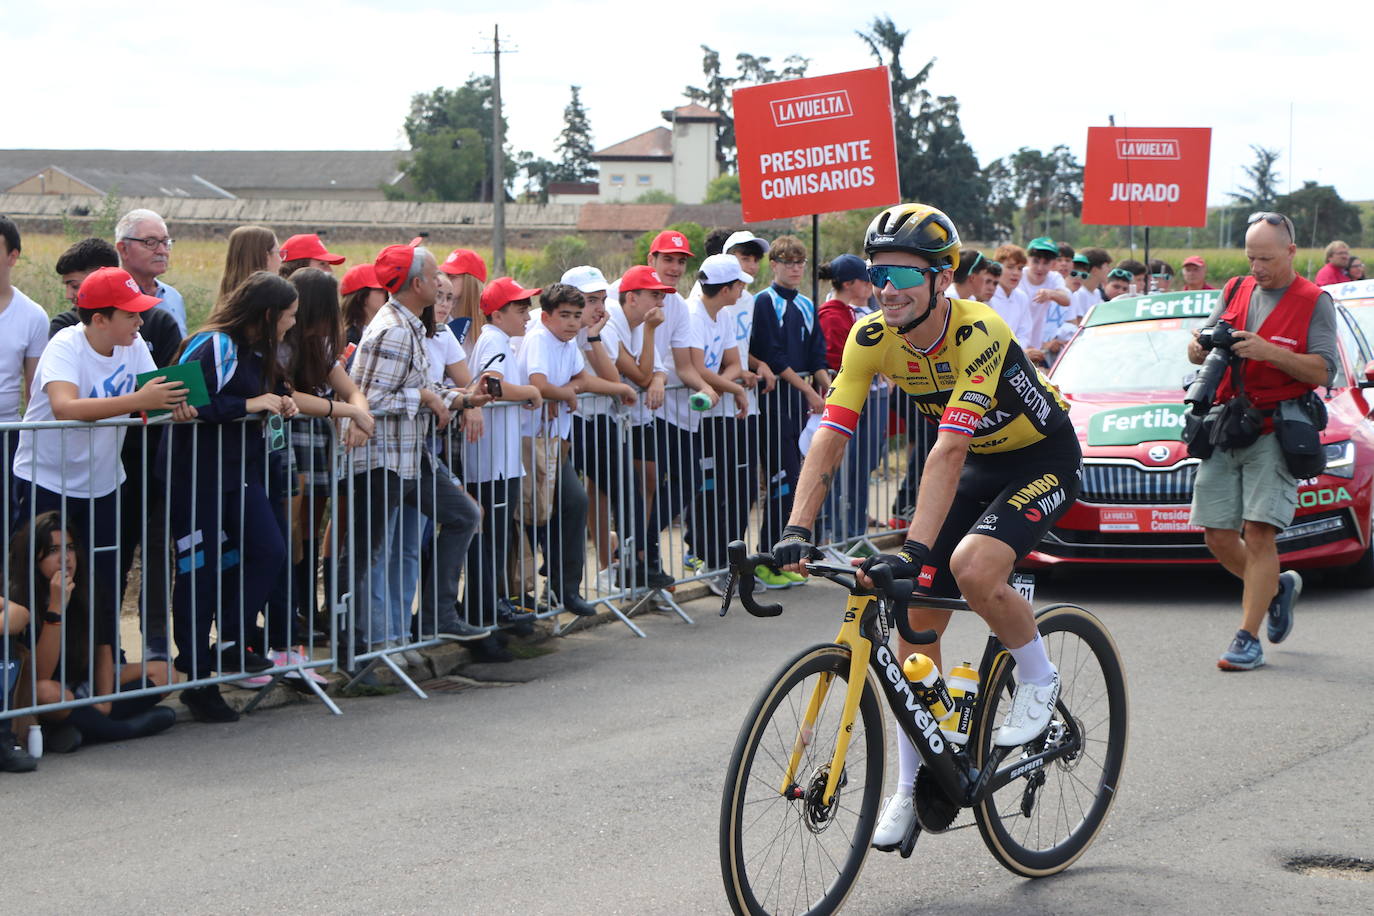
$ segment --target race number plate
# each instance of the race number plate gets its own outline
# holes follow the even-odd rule
[[[1035,580],[1033,575],[1026,573],[1014,573],[1012,579],[1011,583],[1014,589],[1019,593],[1029,602],[1033,602],[1034,598],[1035,584]]]

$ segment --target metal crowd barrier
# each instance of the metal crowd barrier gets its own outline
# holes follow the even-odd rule
[[[344,669],[353,683],[381,665],[421,698],[426,694],[411,676],[418,651],[442,644],[454,619],[487,632],[503,627],[509,613],[559,621],[555,632],[568,633],[579,618],[564,617],[568,595],[610,612],[642,638],[633,614],[653,604],[692,624],[671,590],[699,580],[721,591],[727,542],[738,537],[766,548],[778,539],[791,511],[810,413],[803,393],[781,381],[773,391],[752,395],[744,418],[730,395],[713,411],[693,412],[682,389],[668,391],[669,404],[652,411],[598,395],[582,395],[565,440],[548,432],[524,404],[500,403],[481,409],[483,433],[475,442],[457,419],[440,431],[427,410],[411,417],[378,413],[371,442],[344,452],[333,422],[300,416],[276,433],[256,416],[241,421],[248,436],[227,435],[227,425],[179,423],[172,435],[189,437],[189,461],[158,473],[158,441],[171,424],[136,420],[0,424],[4,437],[4,481],[13,510],[0,523],[7,546],[2,567],[8,596],[41,594],[38,550],[19,556],[15,534],[34,527],[43,510],[13,473],[12,433],[24,428],[69,444],[109,426],[129,427],[122,459],[128,477],[116,496],[89,499],[63,487],[47,496],[85,569],[86,652],[65,643],[51,678],[38,678],[32,663],[42,623],[0,639],[0,668],[7,676],[0,720],[104,702],[128,701],[211,684],[251,685],[266,688],[288,678],[340,712],[318,682],[321,669]],[[873,539],[911,518],[920,469],[933,435],[909,399],[875,386],[817,522],[818,541],[836,555],[879,550]],[[95,648],[107,633],[117,670],[112,689],[98,690]],[[260,563],[265,541],[285,551],[275,579],[265,586]],[[215,504],[228,505],[231,525],[208,534],[202,523]],[[266,671],[243,672],[249,647],[275,651]],[[242,500],[203,494],[266,492],[271,518]],[[215,631],[214,650],[192,635],[195,620]],[[67,686],[67,694],[42,697],[41,680]],[[233,477],[249,464],[262,467],[260,481]],[[405,466],[419,471],[409,480],[397,472]]]
[[[314,629],[329,618],[316,612],[315,548],[300,565],[293,549],[306,517],[337,526],[331,468],[337,441],[330,423],[317,427],[320,458],[296,460],[297,437],[305,430],[305,417],[273,427],[252,416],[230,424],[172,424],[164,416],[148,422],[132,419],[80,422],[4,423],[4,506],[0,526],[7,547],[0,567],[7,602],[25,605],[31,620],[22,630],[0,634],[0,670],[5,674],[0,720],[106,703],[130,715],[174,690],[233,683],[262,689],[248,711],[278,682],[286,678],[312,692],[336,714],[340,710],[321,688],[319,670],[336,666],[332,639]],[[99,453],[113,427],[126,427],[123,450],[107,458],[120,463],[126,480],[100,497],[68,465],[68,452]],[[58,569],[68,568],[74,584],[60,623],[50,625],[42,616],[52,612],[53,582],[39,572],[50,555]],[[37,654],[45,625],[63,628],[55,665]],[[56,439],[58,474],[39,472],[38,450]],[[15,450],[19,431],[30,430],[36,446],[16,473]],[[301,476],[314,471],[323,487],[302,487]],[[175,458],[162,443],[167,436],[179,437]]]

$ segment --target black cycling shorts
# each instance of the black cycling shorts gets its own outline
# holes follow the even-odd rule
[[[937,597],[956,597],[960,594],[948,564],[957,545],[969,534],[987,535],[1005,543],[1015,551],[1018,560],[1024,558],[1079,495],[1081,488],[1082,451],[1073,427],[1068,423],[1039,443],[1010,452],[968,455],[954,499],[932,549],[929,564],[935,568],[933,584],[922,592]]]

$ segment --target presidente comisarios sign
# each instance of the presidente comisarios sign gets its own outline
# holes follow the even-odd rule
[[[743,217],[746,223],[896,203],[900,198],[888,68],[881,67],[767,84],[734,90],[733,103]]]
[[[1082,222],[1087,225],[1206,226],[1206,199],[1210,153],[1210,128],[1089,127],[1085,168]]]

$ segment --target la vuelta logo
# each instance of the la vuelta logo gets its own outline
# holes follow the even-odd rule
[[[852,117],[854,112],[850,103],[848,90],[836,90],[815,94],[770,101],[775,127],[782,127]]]
[[[1129,160],[1145,159],[1150,160],[1177,160],[1181,158],[1178,141],[1173,139],[1154,139],[1118,138],[1116,142],[1118,158]]]

